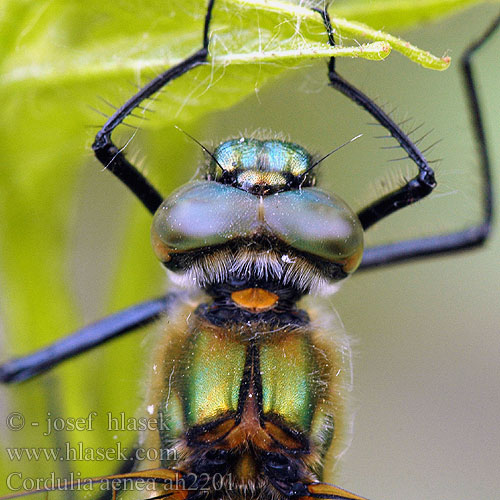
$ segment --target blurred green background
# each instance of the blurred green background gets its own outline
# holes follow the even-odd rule
[[[353,439],[339,475],[339,484],[372,499],[492,499],[498,497],[500,458],[500,379],[499,236],[497,223],[490,243],[482,250],[358,274],[328,301],[338,310],[354,342]],[[36,128],[50,111],[44,103],[53,100],[49,86],[30,98],[28,86],[22,100],[3,94],[4,117],[25,115],[26,121],[15,143],[6,143],[7,134],[0,134],[4,156],[0,169],[4,186],[0,188],[1,226],[17,228],[15,241],[1,241],[1,359],[30,350],[121,307],[163,293],[165,280],[149,246],[149,216],[112,177],[97,166],[88,148],[96,129],[74,130],[82,139],[80,152],[57,142],[59,122],[70,123],[59,109],[53,116],[54,130]],[[459,229],[479,219],[479,197],[476,159],[458,74],[458,57],[468,42],[476,37],[496,14],[498,5],[473,8],[444,21],[402,34],[416,46],[453,57],[452,67],[442,74],[423,69],[394,53],[382,63],[339,59],[337,70],[401,119],[412,118],[406,129],[425,122],[414,138],[434,129],[424,146],[443,139],[427,156],[441,161],[437,170],[439,189],[418,206],[403,210],[369,231],[369,244]],[[85,475],[110,473],[115,465],[101,462],[74,463],[37,460],[11,461],[5,447],[58,446],[69,440],[93,448],[132,444],[133,433],[103,433],[104,413],[125,411],[131,417],[142,401],[142,375],[148,351],[142,331],[102,348],[22,386],[0,389],[0,492],[5,490],[5,477],[15,470],[34,477],[56,470],[60,476],[74,467]],[[288,72],[282,80],[261,88],[256,70],[254,94],[229,110],[211,115],[198,124],[185,122],[181,112],[175,121],[209,147],[225,138],[260,129],[281,132],[313,151],[324,153],[362,132],[364,137],[334,155],[320,167],[323,183],[358,208],[377,195],[381,181],[394,179],[413,171],[408,162],[388,162],[402,155],[399,150],[381,150],[391,142],[375,138],[380,129],[366,125],[370,118],[327,87],[325,62],[317,61]],[[166,193],[192,177],[202,160],[199,148],[170,126],[147,128],[132,139],[129,152]],[[500,36],[482,51],[475,61],[496,177],[500,166],[499,126]],[[80,417],[97,410],[99,428],[92,432],[44,434],[28,424],[21,432],[10,431],[3,425],[11,411],[23,412],[27,421],[44,421],[46,414]],[[37,148],[42,162],[45,153],[60,149],[62,155],[40,188],[29,180],[36,166],[21,163],[23,149]],[[129,81],[104,83],[100,95],[118,105],[133,91]],[[108,114],[106,106],[95,97],[89,102],[74,102],[79,109],[90,104]],[[89,125],[101,124],[104,118],[89,111]],[[16,199],[9,195],[20,182],[28,184]],[[57,215],[43,216],[47,203],[55,205]],[[211,91],[199,83],[192,90],[201,94]],[[61,95],[71,91],[63,85],[56,90]],[[70,189],[60,193],[61,178]],[[12,121],[5,119],[1,127],[6,131]],[[123,130],[123,138],[129,139],[132,131]]]

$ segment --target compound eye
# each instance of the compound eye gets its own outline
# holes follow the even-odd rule
[[[243,191],[211,181],[204,181],[187,184],[176,191],[161,204],[154,216],[151,233],[152,243],[155,253],[161,262],[167,263],[171,260],[173,255],[208,248],[226,243],[236,237],[245,237],[251,233],[250,227],[256,216],[256,198]]]
[[[363,231],[360,221],[353,210],[337,196],[315,188],[304,188],[304,189],[279,193],[269,197],[265,201],[265,217],[267,223],[278,237],[293,248],[336,264],[341,265],[343,271],[348,274],[354,272],[361,262],[363,250]]]

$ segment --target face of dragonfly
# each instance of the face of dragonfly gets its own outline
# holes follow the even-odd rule
[[[499,281],[497,261],[499,244],[498,237],[485,252],[366,274],[346,284],[345,291],[334,300],[350,332],[360,339],[355,382],[357,413],[354,442],[346,459],[347,485],[370,493],[374,498],[387,496],[387,491],[395,498],[430,497],[434,487],[445,497],[467,497],[484,490],[486,498],[497,481],[495,453],[498,436],[498,377],[495,370],[498,347],[498,309],[494,292]],[[474,213],[476,193],[468,175],[475,161],[471,145],[459,139],[467,129],[455,79],[414,71],[411,65],[391,66],[396,62],[390,61],[380,67],[346,63],[345,71],[383,101],[399,105],[402,120],[407,114],[425,122],[424,129],[436,128],[435,139],[446,138],[434,155],[442,158],[443,186],[439,194],[418,207],[394,217],[374,233],[373,238],[412,236],[416,230],[424,233],[438,226],[444,228]],[[111,300],[110,310],[157,293],[161,276],[146,237],[139,244],[143,262],[131,256],[129,244],[123,244],[117,264],[113,235],[117,233],[120,241],[133,232],[122,228],[121,213],[132,204],[115,181],[87,166],[77,188],[85,193],[75,212],[82,213],[73,228],[69,274],[76,277],[77,287],[89,290],[83,302],[86,317],[102,315],[102,297],[106,297],[111,267],[121,268],[115,286],[123,295]],[[209,119],[202,137],[224,138],[240,130],[262,127],[285,132],[299,143],[321,152],[363,131],[367,141],[378,129],[367,127],[364,115],[354,122],[352,105],[326,92],[305,94],[303,102],[290,107],[283,95],[297,92],[297,87],[326,81],[321,63],[273,92],[260,93],[261,107],[255,99],[221,118]],[[99,362],[106,371],[120,374],[109,383],[100,376],[81,377],[95,364],[95,358],[78,361],[76,371],[66,367],[58,372],[59,394],[83,394],[96,385],[93,404],[104,399],[106,408],[118,414],[124,403],[132,415],[140,397],[137,381],[143,368],[137,365],[137,339],[131,338],[99,355]],[[332,158],[321,170],[323,186],[334,189],[356,206],[378,191],[362,188],[377,178],[389,156],[379,152],[383,140],[361,145],[359,141]],[[460,20],[421,34],[424,47],[454,47],[453,56],[459,55],[466,33],[478,33],[483,27],[473,26],[467,13]],[[17,394],[3,398],[17,408],[16,398],[30,402],[24,408],[59,402],[46,400],[56,389],[49,379],[28,384]],[[487,70],[483,97],[488,97],[491,131],[500,106],[494,99],[497,42],[478,63]],[[165,167],[153,164],[156,158],[168,158],[177,147],[178,137],[160,146],[154,134],[148,161],[151,170]],[[190,178],[193,169],[167,170],[164,186],[172,189]],[[150,221],[138,210],[132,222],[144,236]],[[112,472],[89,463],[85,473]],[[41,466],[26,460],[22,470],[31,471]],[[53,325],[54,337],[67,330],[68,326]],[[43,443],[38,430],[31,435],[32,442]],[[82,400],[78,415],[84,415],[89,402]],[[490,12],[480,12],[472,21],[489,18]],[[10,460],[2,458],[3,471],[12,469]],[[99,444],[112,445],[114,431]],[[406,163],[395,163],[395,171],[406,170]],[[410,211],[426,214],[425,223]],[[119,439],[125,441],[130,434],[118,432]],[[130,282],[135,283],[131,291],[122,292]],[[15,434],[9,433],[10,443],[15,443]],[[457,43],[448,39],[455,32]],[[118,379],[123,390],[115,390]],[[119,368],[126,362],[127,373]],[[381,159],[372,158],[375,150]],[[444,464],[450,473],[443,474]]]

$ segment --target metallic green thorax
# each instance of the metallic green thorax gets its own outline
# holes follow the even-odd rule
[[[277,336],[262,345],[260,351],[260,366],[262,381],[262,406],[264,414],[273,413],[280,416],[293,427],[309,433],[315,408],[319,388],[318,369],[310,339],[308,335],[294,335]]]
[[[169,360],[165,372],[169,378],[165,382],[169,389],[160,405],[160,416],[166,424],[161,437],[161,442],[168,446],[189,433],[199,436],[215,422],[229,423],[227,432],[239,426],[253,410],[259,417],[257,422],[246,426],[248,442],[268,425],[277,425],[293,434],[303,436],[306,442],[322,441],[328,447],[333,431],[333,426],[323,429],[321,423],[327,418],[330,423],[333,417],[320,402],[326,399],[328,374],[324,374],[317,350],[307,326],[284,328],[280,331],[274,332],[264,323],[242,326],[216,327],[196,312],[191,316],[179,359]],[[224,435],[218,435],[218,446],[234,446],[233,441],[224,442]],[[318,440],[311,433],[329,435]],[[321,455],[327,450],[320,449]]]
[[[181,388],[185,423],[189,427],[205,423],[218,417],[228,412],[235,412],[238,407],[239,392],[245,364],[246,350],[244,345],[227,332],[221,331],[216,335],[209,331],[201,329],[193,332],[189,337],[183,362],[183,371],[184,375]]]

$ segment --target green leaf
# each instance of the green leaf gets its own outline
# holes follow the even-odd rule
[[[421,24],[439,20],[445,16],[467,8],[478,3],[474,0],[421,0],[417,2],[410,0],[383,0],[379,1],[363,0],[342,0],[334,4],[335,13],[348,19],[354,19],[366,23],[375,28],[387,30],[409,28]],[[491,0],[491,4],[499,1]]]

